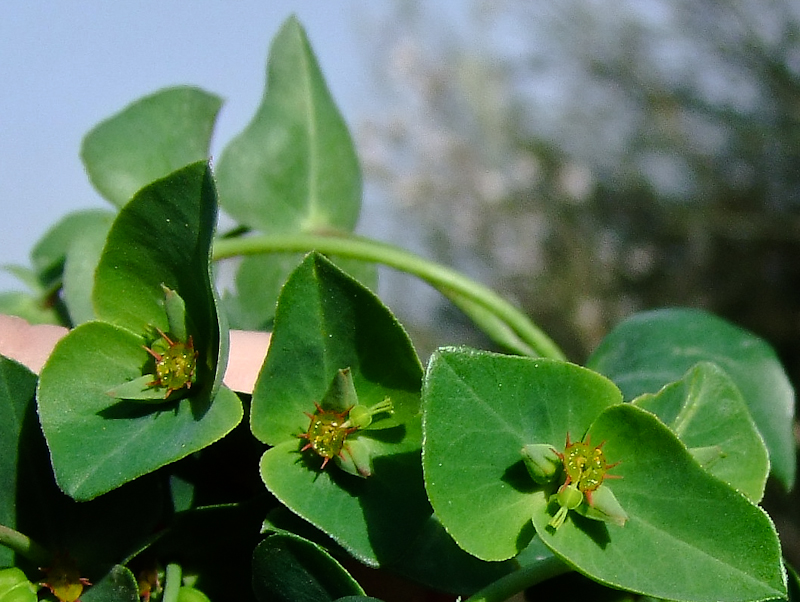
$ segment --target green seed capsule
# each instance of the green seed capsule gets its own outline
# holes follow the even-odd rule
[[[554,495],[550,497],[551,504],[554,500],[560,507],[549,523],[550,528],[557,529],[562,525],[565,520],[569,510],[573,510],[579,507],[584,499],[583,494],[576,485],[568,485],[562,488]]]

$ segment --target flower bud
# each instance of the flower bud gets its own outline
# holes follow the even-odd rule
[[[588,518],[614,524],[618,526],[624,526],[629,518],[627,514],[619,503],[611,490],[606,485],[601,485],[591,493],[591,503],[582,504],[575,510],[580,514]]]
[[[538,484],[543,485],[552,482],[557,476],[562,466],[562,462],[561,458],[554,448],[548,444],[528,444],[523,447],[521,451],[522,457],[528,471],[532,479]]]

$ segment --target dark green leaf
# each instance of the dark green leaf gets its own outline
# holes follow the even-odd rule
[[[769,470],[769,462],[767,450],[738,389],[731,378],[721,369],[714,364],[703,362],[690,369],[681,381],[665,386],[657,395],[646,394],[635,399],[634,404],[655,414],[673,431],[707,470],[756,502],[762,498]]]
[[[680,380],[688,369],[700,361],[710,361],[721,367],[736,383],[769,450],[773,474],[790,490],[794,482],[796,467],[795,448],[792,430],[794,410],[794,391],[774,351],[765,341],[712,315],[698,310],[668,309],[642,313],[629,318],[608,335],[589,359],[587,366],[608,376],[619,386],[628,401],[644,393],[655,393],[666,384]]]
[[[431,516],[426,522],[423,529],[404,555],[392,566],[393,570],[411,578],[414,582],[422,583],[438,591],[446,591],[454,594],[467,595],[520,568],[520,564],[517,558],[501,562],[485,562],[461,549],[447,533],[436,516]],[[553,555],[542,545],[548,556]]]
[[[72,331],[55,350],[44,369],[39,392],[39,409],[59,484],[75,498],[88,499],[213,443],[232,429],[241,419],[244,411],[236,395],[220,386],[227,356],[227,331],[219,323],[210,274],[210,248],[216,217],[215,190],[206,164],[198,162],[144,188],[121,210],[109,234],[97,272],[93,297],[99,322],[89,322]],[[185,302],[187,327],[198,355],[195,379],[191,387],[177,392],[184,399],[147,407],[111,397],[107,391],[154,372],[153,360],[144,348],[163,338],[156,330],[170,331],[164,286],[180,294]]]
[[[270,535],[256,547],[253,556],[253,585],[257,599],[261,602],[330,602],[339,597],[350,595],[363,595],[364,591],[345,569],[320,546],[298,536],[287,533]]]
[[[281,294],[268,356],[255,387],[252,403],[251,427],[256,437],[272,446],[287,441],[299,443],[297,436],[309,428],[309,415],[315,411],[314,402],[320,402],[340,369],[350,368],[360,404],[371,406],[389,397],[393,403],[394,415],[380,421],[385,428],[401,424],[419,412],[419,396],[422,368],[407,334],[391,313],[371,292],[320,255],[314,254],[308,256],[287,282]]]
[[[420,529],[431,513],[422,485],[420,465],[419,394],[422,368],[405,331],[375,295],[320,255],[310,254],[288,280],[280,296],[270,350],[252,397],[251,427],[257,438],[275,447],[267,451],[261,462],[261,476],[272,493],[295,513],[322,530],[362,561],[375,565],[388,562],[403,552],[403,544]],[[333,462],[321,471],[322,459],[311,450],[300,452],[306,440],[297,437],[309,428],[309,415],[317,411],[314,404],[322,401],[339,370],[349,368],[360,404],[369,407],[391,398],[395,413],[374,423],[390,428],[364,430],[349,434],[347,441],[365,445],[371,453],[374,473],[366,479],[342,472]]]
[[[9,360],[2,359],[0,369],[3,378],[0,382],[12,388],[16,401],[5,399],[0,386],[0,406],[10,413],[1,420],[8,430],[2,433],[2,460],[0,464],[0,476],[4,485],[0,494],[0,522],[28,535],[48,550],[62,553],[73,559],[85,574],[95,580],[99,571],[106,571],[110,562],[122,562],[133,552],[139,550],[163,519],[161,514],[163,496],[154,479],[143,479],[87,503],[78,503],[63,494],[55,485],[47,447],[40,428],[31,389],[35,383],[35,376]],[[24,396],[30,396],[27,404],[20,403]]]
[[[188,164],[208,159],[211,134],[222,101],[218,97],[196,88],[188,87],[175,87],[162,90],[135,102],[91,130],[84,139],[81,151],[81,156],[92,184],[110,202],[121,207],[142,187]]]
[[[630,519],[622,527],[584,518],[571,511],[564,525],[555,530],[548,526],[552,513],[545,490],[537,490],[528,497],[537,533],[555,554],[591,578],[611,586],[671,600],[708,601],[725,600],[729,602],[772,599],[785,596],[786,589],[777,534],[768,516],[743,496],[702,469],[670,430],[652,414],[629,404],[620,404],[604,410],[588,431],[592,441],[604,441],[603,450],[609,460],[621,462],[612,472],[622,477],[602,484],[611,488]]]
[[[331,97],[302,27],[292,16],[283,26],[273,41],[267,67],[267,88],[261,105],[252,121],[243,132],[226,147],[216,169],[222,207],[240,223],[267,233],[337,230],[352,231],[359,216],[361,197],[361,177],[358,161],[348,129]]]
[[[80,598],[82,602],[139,602],[139,591],[136,579],[129,569],[120,565],[116,565],[96,583],[84,591]]]
[[[198,508],[176,514],[168,528],[148,550],[148,555],[165,560],[179,559],[184,573],[197,575],[197,579],[193,586],[205,593],[212,601],[253,600],[252,575],[252,564],[253,550],[262,538],[259,531],[266,510],[266,494],[248,502]]]
[[[17,526],[17,510],[16,487],[19,465],[19,456],[24,418],[33,404],[37,379],[36,375],[20,364],[0,355],[0,483],[4,484],[0,490],[0,524],[13,528]],[[14,552],[0,545],[0,567],[13,565]]]
[[[548,443],[562,450],[568,433],[574,441],[581,439],[591,423],[604,408],[622,401],[620,392],[611,382],[598,374],[566,362],[501,355],[466,349],[442,349],[430,359],[424,387],[424,447],[423,460],[426,488],[435,512],[449,533],[462,548],[484,560],[503,560],[517,555],[530,541],[534,534],[531,518],[531,495],[535,487],[522,461],[521,448],[529,443]]]
[[[371,566],[390,564],[405,552],[432,513],[423,489],[419,451],[420,431],[418,421],[412,421],[401,427],[369,432],[372,446],[374,474],[366,479],[345,473],[332,464],[323,470],[319,468],[321,462],[308,451],[300,453],[301,441],[295,437],[287,440],[268,450],[260,461],[261,476],[271,493],[296,514],[325,532],[357,559]]]
[[[88,322],[76,328],[57,344],[42,372],[38,392],[40,420],[48,443],[57,480],[63,490],[75,499],[89,499],[205,447],[223,437],[241,420],[243,413],[241,403],[236,395],[222,386],[212,400],[210,386],[190,396],[156,406],[117,399],[110,396],[107,391],[123,382],[140,377],[150,358],[143,346],[146,340],[124,329],[102,322]]]

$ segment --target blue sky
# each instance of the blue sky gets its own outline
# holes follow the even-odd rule
[[[351,127],[370,108],[371,94],[370,71],[360,37],[370,18],[364,14],[365,4],[353,0],[334,2],[322,0],[241,0],[226,2],[215,0],[134,0],[129,2],[26,0],[7,0],[0,4],[0,162],[0,264],[28,264],[28,252],[39,237],[65,213],[80,208],[108,206],[90,186],[78,157],[82,137],[94,125],[136,99],[163,87],[178,84],[196,85],[225,98],[212,147],[213,155],[250,120],[263,92],[266,55],[272,37],[289,14],[296,14],[306,29],[333,94]],[[24,286],[8,274],[0,273],[0,290],[22,290]]]

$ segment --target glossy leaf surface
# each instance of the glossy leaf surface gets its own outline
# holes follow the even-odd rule
[[[91,181],[100,194],[120,208],[142,187],[191,163],[208,160],[211,135],[221,103],[221,99],[197,88],[181,86],[162,90],[138,100],[92,129],[84,139],[81,151],[81,157]]]
[[[0,524],[13,528],[17,525],[17,508],[16,485],[19,474],[20,450],[23,446],[21,441],[26,415],[33,404],[37,380],[36,375],[19,363],[0,355],[0,483],[4,484],[0,492]],[[13,565],[14,552],[0,544],[0,567]]]
[[[340,597],[352,595],[363,595],[364,591],[342,566],[321,547],[301,537],[288,533],[278,533],[268,537],[257,546],[253,554],[253,585],[256,597],[261,602],[294,602],[301,599],[310,602],[330,602]]]
[[[257,438],[272,446],[288,441],[299,443],[297,436],[309,428],[309,415],[315,412],[314,402],[320,402],[340,369],[350,368],[360,404],[371,406],[389,397],[393,404],[393,415],[374,424],[386,428],[401,424],[418,414],[422,367],[405,330],[374,294],[319,254],[310,254],[294,272],[283,288],[278,305],[274,330],[268,355],[253,393],[251,427]]]
[[[89,322],[76,328],[57,345],[42,372],[38,393],[40,419],[49,446],[57,481],[66,493],[79,500],[89,499],[205,447],[227,434],[242,418],[242,406],[237,396],[223,386],[212,400],[209,391],[156,406],[112,398],[108,392],[113,386],[140,376],[149,358],[143,347],[144,339],[116,326],[101,322]]]
[[[114,565],[101,579],[85,590],[81,597],[81,602],[105,602],[109,601],[120,602],[140,602],[138,585],[135,577],[127,567],[120,565]]]
[[[680,381],[666,386],[655,395],[646,394],[633,400],[633,404],[655,414],[667,425],[690,450],[706,450],[700,462],[710,473],[726,482],[755,502],[759,501],[763,495],[769,469],[768,453],[762,439],[734,382],[726,373],[714,364],[703,362],[690,369]]]
[[[194,344],[200,355],[198,363],[211,372],[221,359],[223,369],[225,359],[219,349],[221,336],[210,272],[210,251],[216,220],[216,195],[210,171],[206,163],[195,163],[147,186],[120,212],[109,234],[97,272],[93,296],[97,319],[120,326],[138,335],[156,339],[155,327],[166,333],[171,331],[165,306],[165,287],[177,292],[184,300]]]
[[[240,223],[267,233],[335,230],[352,231],[358,218],[361,199],[361,176],[358,161],[348,129],[333,101],[301,25],[293,16],[286,21],[272,43],[267,68],[266,90],[261,105],[248,127],[225,148],[216,169],[222,207]]]
[[[209,272],[210,248],[216,216],[216,198],[207,165],[198,162],[144,188],[121,210],[109,234],[97,272],[93,297],[99,322],[88,322],[71,332],[54,351],[42,373],[39,391],[39,412],[58,481],[64,490],[78,499],[88,499],[213,443],[232,429],[242,419],[243,409],[236,395],[220,386],[227,354],[227,331],[220,327]],[[196,380],[181,400],[147,407],[110,396],[107,391],[153,372],[153,360],[144,348],[160,337],[156,329],[169,332],[164,285],[180,294],[186,302],[186,325],[198,354]]]
[[[503,560],[517,555],[530,541],[534,534],[531,518],[531,495],[535,487],[522,461],[521,449],[529,443],[548,443],[563,450],[567,434],[574,440],[581,440],[592,421],[607,407],[622,402],[621,393],[610,381],[596,373],[566,362],[499,355],[476,350],[451,348],[439,350],[430,360],[424,386],[424,442],[423,462],[426,488],[433,507],[445,528],[462,548],[484,560]]]
[[[725,601],[765,600],[784,596],[786,592],[779,544],[774,527],[765,513],[731,488],[702,469],[669,429],[651,414],[627,403],[605,409],[588,431],[593,441],[606,441],[603,449],[608,457],[621,462],[614,471],[623,478],[608,482],[630,519],[621,527],[587,519],[570,512],[566,521],[557,531],[548,526],[551,516],[544,490],[530,495],[533,520],[538,535],[557,555],[591,578],[611,586],[671,600]]]
[[[772,472],[789,490],[794,482],[796,467],[794,439],[792,429],[794,410],[794,391],[774,351],[764,340],[719,318],[699,310],[667,309],[638,314],[623,322],[608,335],[589,359],[587,366],[608,376],[619,386],[628,401],[644,393],[655,393],[664,385],[680,380],[688,369],[700,361],[711,361],[723,369],[736,383],[769,450]]]
[[[261,476],[270,492],[296,514],[323,531],[361,562],[371,566],[391,564],[397,561],[423,527],[431,513],[423,488],[419,454],[420,426],[411,422],[404,426],[374,432],[370,436],[374,474],[366,479],[342,472],[333,464],[320,471],[320,459],[300,450],[300,440],[288,440],[267,451],[260,462]]]
[[[54,483],[47,446],[41,432],[33,397],[36,379],[26,368],[0,357],[0,410],[5,428],[0,439],[0,476],[4,485],[0,490],[0,523],[13,528],[33,538],[49,552],[58,551],[74,560],[82,572],[96,580],[107,570],[109,562],[120,562],[139,550],[163,518],[161,513],[163,498],[155,480],[146,478],[122,487],[98,499],[85,503],[78,503],[63,494]],[[10,566],[13,557],[5,547],[0,546],[0,566]],[[51,559],[40,559],[37,564],[48,567]]]
[[[280,295],[269,353],[252,396],[251,427],[257,438],[275,447],[266,452],[261,462],[261,475],[269,490],[294,512],[324,531],[357,557],[372,565],[383,563],[402,552],[402,544],[425,522],[431,511],[424,494],[420,470],[419,391],[423,369],[404,330],[374,294],[319,255],[311,253],[291,276]],[[345,473],[332,463],[322,471],[322,459],[311,450],[300,451],[307,441],[298,437],[310,427],[309,414],[315,413],[339,370],[350,368],[359,403],[369,407],[390,398],[395,412],[372,423],[368,429],[348,435],[369,448],[374,468],[373,475],[365,479]]]

